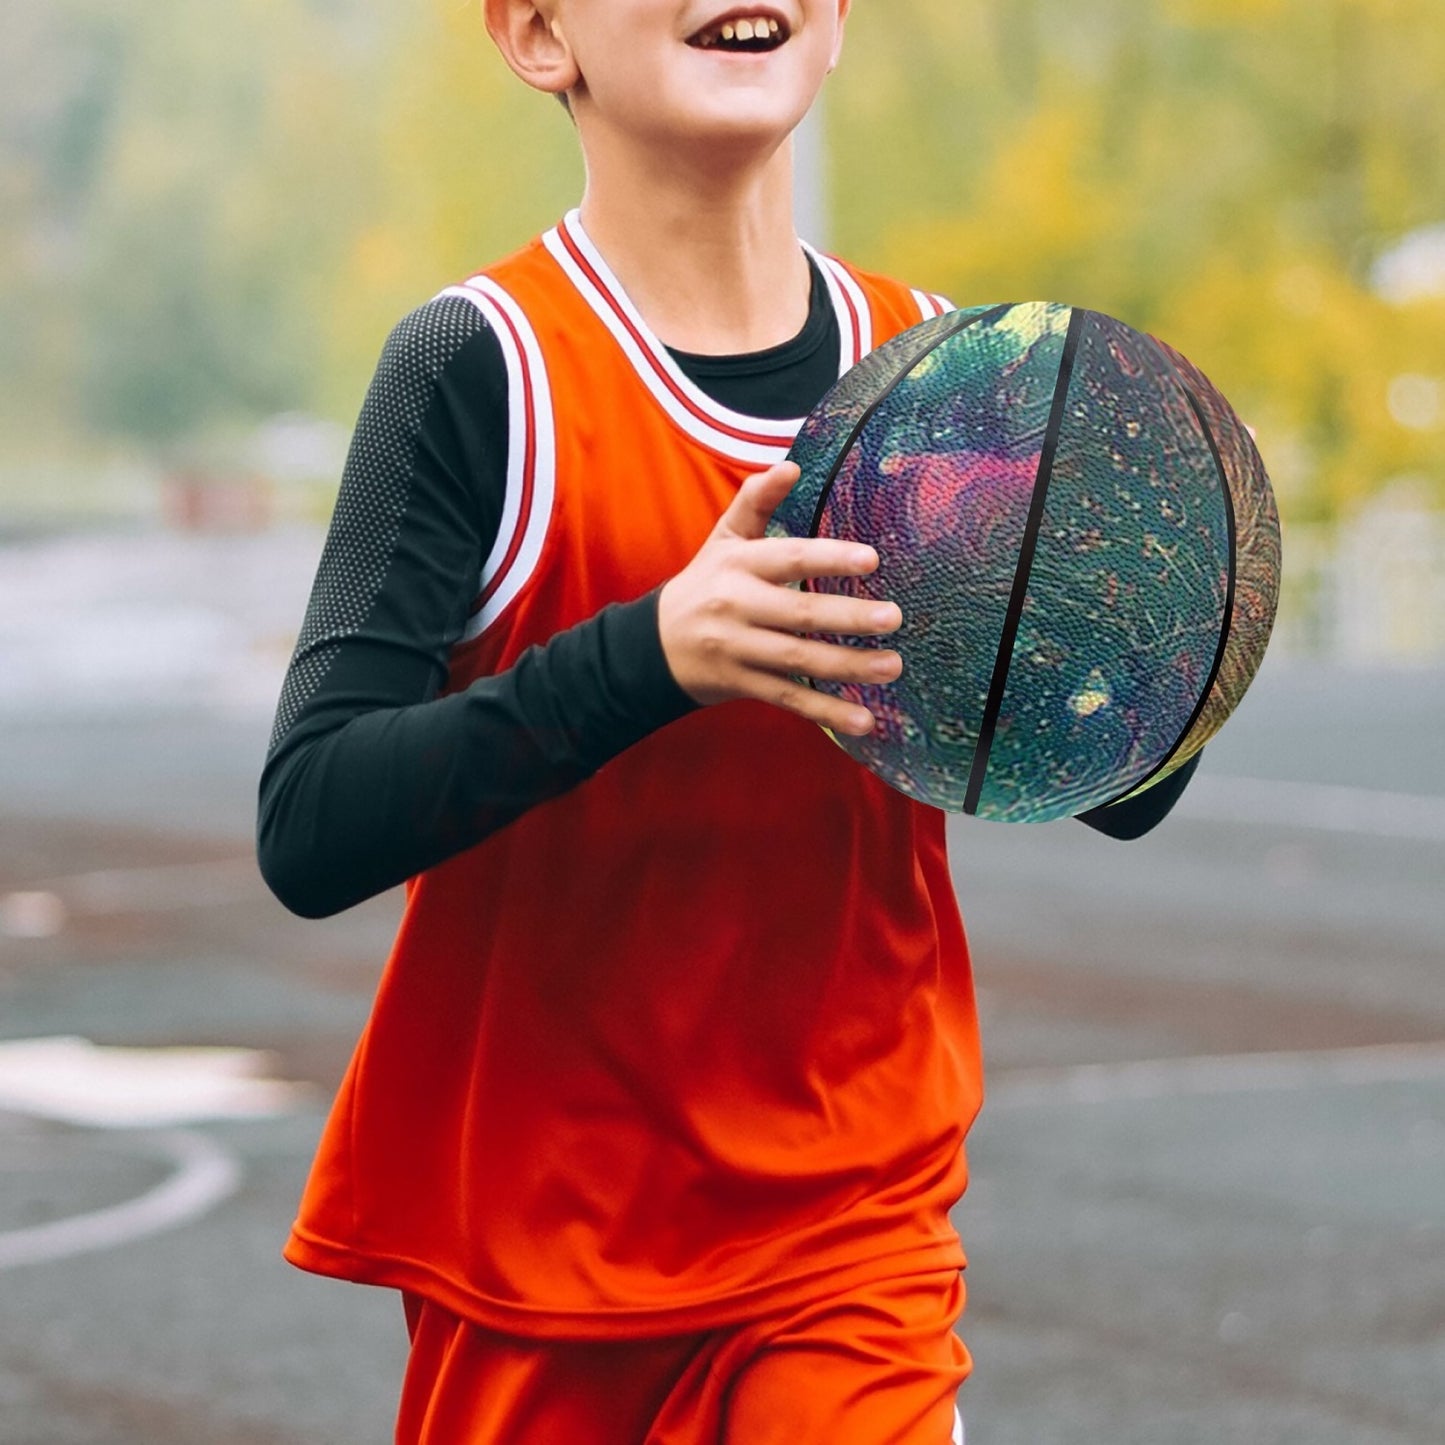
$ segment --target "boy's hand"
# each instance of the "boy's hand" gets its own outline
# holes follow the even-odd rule
[[[876,721],[867,709],[797,683],[793,675],[842,682],[885,684],[900,676],[903,661],[895,651],[828,643],[798,635],[808,633],[883,635],[898,629],[903,618],[897,604],[800,591],[785,584],[818,577],[867,575],[878,567],[878,555],[870,546],[833,539],[766,538],[767,521],[801,474],[794,463],[782,463],[747,479],[693,560],[660,590],[659,626],[664,654],[678,686],[701,705],[747,697],[771,703],[841,733],[862,737]]]

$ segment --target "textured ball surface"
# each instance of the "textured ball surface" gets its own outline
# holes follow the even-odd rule
[[[812,589],[895,600],[903,610],[903,628],[887,640],[829,637],[854,647],[896,646],[904,672],[891,686],[812,683],[874,711],[879,724],[868,737],[836,740],[882,779],[922,802],[1002,821],[1048,821],[1117,800],[1163,777],[1198,751],[1236,707],[1262,659],[1277,604],[1280,564],[1278,519],[1266,472],[1248,432],[1218,390],[1177,351],[1104,315],[1048,302],[956,310],[900,333],[849,371],[807,419],[790,454],[802,477],[773,516],[773,534],[845,538],[873,544],[882,565],[867,578],[818,579]]]

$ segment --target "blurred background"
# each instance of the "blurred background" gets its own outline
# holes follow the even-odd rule
[[[1120,846],[1075,826],[952,825],[955,869],[979,976],[993,1091],[972,1147],[975,1182],[958,1220],[970,1252],[971,1441],[1439,1445],[1445,1429],[1445,760],[1445,12],[1426,0],[856,0],[847,53],[805,138],[805,228],[829,249],[965,303],[1043,298],[1090,305],[1163,337],[1200,364],[1255,429],[1281,506],[1285,564],[1280,618],[1264,670],[1174,817],[1149,841]],[[208,9],[172,0],[0,0],[0,1129],[0,1442],[11,1445],[384,1441],[404,1346],[395,1301],[297,1276],[276,1258],[326,1105],[360,1026],[397,916],[394,896],[320,925],[291,920],[264,893],[249,853],[255,780],[358,406],[388,329],[411,307],[550,224],[580,195],[581,166],[567,117],[514,81],[491,51],[475,7],[445,0],[241,0]]]
[[[1445,34],[1437,0],[893,0],[856,7],[847,62],[831,82],[823,127],[824,241],[848,256],[967,301],[1045,297],[1097,307],[1159,334],[1196,359],[1258,429],[1289,533],[1290,564],[1280,646],[1317,653],[1421,658],[1443,652],[1441,578],[1445,393]],[[12,532],[70,519],[187,520],[186,509],[250,513],[234,491],[254,486],[257,516],[323,515],[349,425],[387,329],[411,306],[546,226],[580,193],[580,163],[561,112],[513,82],[489,48],[474,5],[363,0],[237,0],[218,15],[170,0],[123,8],[93,0],[8,0],[0,76],[0,524]]]

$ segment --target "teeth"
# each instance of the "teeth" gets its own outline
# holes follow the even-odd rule
[[[724,42],[744,42],[774,38],[780,35],[782,27],[775,17],[747,17],[723,23],[715,32],[704,35],[699,42],[705,49]]]

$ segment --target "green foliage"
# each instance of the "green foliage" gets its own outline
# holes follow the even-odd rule
[[[1410,230],[1445,219],[1445,32],[1435,0],[859,0],[827,105],[835,247],[859,261],[968,302],[1045,298],[1090,305],[1167,338],[1208,372],[1256,427],[1288,520],[1331,519],[1405,474],[1445,504],[1441,397],[1445,389],[1445,299],[1389,304],[1369,284],[1375,258]],[[164,449],[294,408],[351,416],[389,326],[441,286],[520,244],[577,199],[583,178],[573,129],[558,106],[512,79],[492,50],[475,4],[451,0],[239,0],[219,9],[166,0],[119,8],[105,0],[9,0],[0,67],[0,425],[11,449],[85,426],[95,435]]]
[[[508,72],[483,29],[478,4],[464,7],[435,0],[415,13],[377,74],[371,102],[373,208],[347,238],[324,316],[335,383],[326,395],[334,407],[354,406],[388,331],[403,314],[442,288],[520,246],[577,202],[582,190],[582,168],[574,128],[555,101],[527,89]]]
[[[15,0],[27,17],[24,62],[8,49],[0,109],[0,134],[13,158],[0,175],[21,202],[0,225],[0,255],[10,263],[0,287],[0,308],[11,343],[0,354],[7,408],[21,426],[53,410],[57,423],[162,446],[309,399],[325,352],[316,342],[314,310],[359,214],[369,167],[353,165],[343,139],[359,97],[354,64],[337,65],[345,18],[322,19],[296,0],[239,0],[218,9],[154,0],[120,18],[101,0]]]

